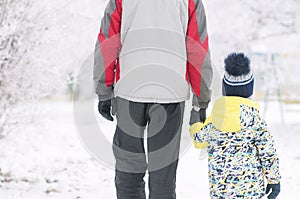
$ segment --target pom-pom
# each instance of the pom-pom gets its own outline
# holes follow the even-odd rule
[[[250,62],[249,58],[242,53],[233,53],[229,55],[228,56],[224,61],[225,65],[225,71],[230,75],[236,76],[247,75],[250,71]]]

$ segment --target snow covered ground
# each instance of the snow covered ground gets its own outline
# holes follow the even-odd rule
[[[44,101],[39,104],[39,111],[34,122],[23,125],[16,126],[4,139],[0,139],[0,199],[116,199],[114,188],[114,171],[93,159],[83,147],[77,134],[73,116],[72,103],[63,101]],[[37,15],[46,31],[40,46],[31,52],[32,57],[43,60],[48,64],[55,66],[62,76],[77,70],[92,52],[100,24],[100,19],[106,4],[107,0],[89,0],[85,1],[77,0],[56,0],[48,1],[36,0],[31,14],[41,13]],[[255,21],[250,20],[253,16],[258,17],[255,12],[248,16],[250,2],[257,3],[257,1],[225,0],[213,0],[205,2],[208,19],[212,57],[216,66],[221,68],[223,58],[226,54],[235,50],[250,51],[256,48],[263,49],[268,53],[274,49],[278,53],[299,53],[299,33],[287,35],[283,34],[275,37],[248,42],[248,34],[255,32]],[[272,101],[269,105],[266,115],[266,119],[276,140],[280,157],[282,180],[282,191],[278,199],[299,198],[298,189],[300,185],[300,148],[298,143],[300,139],[300,105],[284,105],[284,125],[282,124],[279,104]],[[178,172],[177,194],[179,199],[202,198],[209,199],[208,187],[207,166],[206,158],[202,161],[199,157],[200,152],[191,147],[181,156]],[[268,9],[275,12],[284,11],[283,7],[290,11],[288,16],[295,17],[282,22],[285,28],[289,21],[297,27],[300,21],[299,12],[291,12],[299,8],[295,5],[276,0],[278,6],[277,10],[267,6],[262,16],[266,15],[275,16]],[[108,133],[107,138],[111,141],[114,125],[98,117],[100,126],[105,126]],[[268,22],[266,26],[269,30],[257,32],[261,35],[274,31],[273,24]],[[184,127],[182,139],[190,139],[186,127]],[[28,113],[21,113],[20,115],[27,117]],[[299,64],[298,59],[293,63]],[[288,64],[285,69],[289,72]],[[299,6],[297,0],[293,2]],[[275,30],[279,29],[275,25]]]
[[[115,195],[113,177],[114,179],[114,171],[94,160],[84,148],[81,144],[76,131],[76,127],[73,118],[72,103],[59,101],[45,101],[40,103],[39,108],[39,112],[34,123],[20,126],[16,128],[4,139],[0,139],[0,199],[45,199],[49,198],[62,199],[82,199],[115,199]],[[298,189],[300,185],[300,150],[299,146],[300,134],[300,105],[284,105],[285,115],[285,125],[282,125],[279,118],[279,107],[277,103],[270,103],[266,116],[273,134],[276,140],[280,157],[282,180],[282,190],[279,199],[298,198]],[[200,152],[191,147],[181,156],[178,172],[177,194],[179,199],[194,198],[209,198],[206,159],[201,160],[199,157]],[[99,116],[99,125],[105,125],[108,131],[113,132],[114,124],[107,122]],[[183,139],[189,139],[187,129],[183,129]],[[107,137],[111,140],[112,134]]]

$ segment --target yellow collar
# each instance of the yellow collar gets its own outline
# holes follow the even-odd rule
[[[217,129],[227,132],[236,132],[241,130],[240,119],[240,105],[244,105],[252,107],[258,110],[259,110],[259,106],[258,103],[252,101],[246,98],[231,96],[225,96],[227,97],[222,97],[217,100],[213,108],[211,117],[207,119],[211,121]]]

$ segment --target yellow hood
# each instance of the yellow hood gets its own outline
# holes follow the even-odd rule
[[[211,117],[208,118],[213,124],[216,128],[222,131],[227,132],[236,132],[241,130],[240,111],[240,105],[244,105],[248,106],[253,107],[258,110],[259,110],[259,105],[256,103],[246,98],[230,96],[225,96],[227,97],[222,97],[216,101],[216,102],[213,108]]]

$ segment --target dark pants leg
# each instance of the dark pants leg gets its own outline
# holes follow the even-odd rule
[[[142,103],[136,103],[130,102],[124,99],[117,98],[116,104],[117,114],[117,126],[114,137],[113,142],[113,149],[114,155],[116,159],[116,166],[115,183],[117,195],[117,199],[145,199],[145,185],[144,178],[147,166],[145,153],[144,146],[144,132],[146,125],[146,105]]]
[[[119,145],[119,149],[115,149],[117,145],[114,146],[114,152],[116,159],[115,183],[117,194],[117,199],[146,199],[145,192],[145,185],[144,178],[146,170],[146,161],[145,156],[139,158],[133,157],[129,157],[132,155],[124,154],[121,152],[117,152],[117,150],[122,150],[135,153],[144,154],[144,147],[143,143],[141,139],[136,139],[125,134],[117,126],[117,129],[114,138],[114,143]],[[117,140],[122,140],[123,143],[118,142]],[[131,164],[133,167],[129,168]]]
[[[176,187],[176,174],[178,162],[182,124],[184,108],[184,101],[183,103],[163,104],[159,105],[155,104],[151,106],[148,112],[149,119],[148,128],[148,155],[149,163],[148,161],[149,177],[149,190],[150,194],[149,199],[176,199],[176,193],[175,191]]]
[[[149,183],[150,199],[175,199],[176,174],[178,159],[180,140],[184,103],[164,104],[142,103],[130,102],[124,99],[117,98],[117,126],[114,138],[114,144],[113,149],[116,160],[116,171],[115,182],[118,199],[145,199],[145,192],[144,190],[145,184],[143,179],[147,168],[144,146],[144,129],[148,123],[148,157]]]

